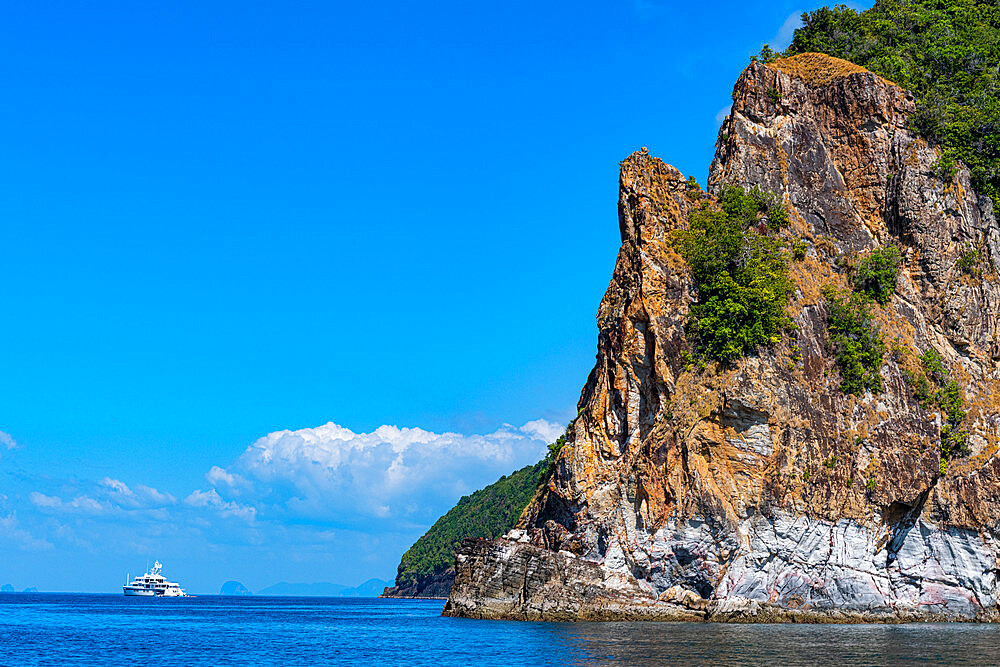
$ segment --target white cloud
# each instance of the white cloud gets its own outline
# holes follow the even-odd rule
[[[134,490],[120,480],[105,477],[98,485],[115,506],[127,509],[150,509],[175,504],[176,500],[172,495],[158,491],[154,488],[143,485],[137,485]]]
[[[57,497],[48,496],[39,492],[31,492],[30,497],[31,501],[37,506],[43,508],[57,508],[62,506],[62,500]]]
[[[32,491],[29,495],[30,502],[40,510],[49,514],[63,514],[93,516],[114,514],[118,515],[123,512],[152,511],[176,504],[176,499],[171,495],[143,485],[137,485],[134,490],[120,480],[106,477],[99,482],[90,486],[86,493],[77,492],[72,499],[68,500],[56,495],[50,495],[37,491]]]
[[[176,503],[176,499],[169,493],[161,492],[154,488],[139,484],[135,486],[135,491],[138,496],[146,501],[147,506],[157,506],[170,505]]]
[[[106,477],[99,483],[103,486],[115,493],[125,496],[134,496],[134,495],[125,483],[119,480]]]
[[[57,496],[49,496],[39,492],[32,492],[29,497],[32,503],[40,509],[60,513],[91,515],[96,515],[108,512],[111,508],[109,504],[101,502],[85,495],[78,496],[69,501],[65,501]]]
[[[188,505],[198,508],[208,508],[217,511],[221,517],[233,517],[249,521],[254,521],[256,513],[256,509],[252,507],[241,505],[235,502],[228,502],[222,499],[216,491],[213,489],[208,491],[195,490],[183,501]]]
[[[0,447],[3,447],[7,449],[14,449],[18,447],[17,443],[12,436],[5,432],[0,431]]]
[[[315,428],[276,431],[257,440],[228,468],[213,467],[207,475],[220,502],[232,486],[243,485],[238,495],[265,513],[358,524],[370,519],[428,521],[447,510],[458,497],[497,480],[499,476],[542,459],[547,445],[563,433],[563,426],[544,420],[533,420],[520,427],[506,425],[487,435],[471,435],[383,425],[370,433],[357,433],[331,422]]]
[[[768,43],[771,48],[775,51],[783,51],[789,46],[794,36],[795,29],[802,26],[801,16],[803,10],[797,10],[789,14],[776,34]]]
[[[208,481],[214,485],[224,485],[235,488],[244,485],[246,482],[238,475],[230,473],[218,466],[213,466],[205,476]]]
[[[520,430],[525,433],[533,435],[537,438],[543,440],[547,443],[553,442],[565,433],[565,428],[558,424],[542,419],[526,422]]]
[[[53,544],[44,539],[37,538],[27,531],[19,527],[15,514],[11,514],[4,517],[0,517],[0,540],[5,539],[9,540],[14,543],[20,548],[25,550],[34,551],[49,550],[53,548]]]
[[[57,549],[61,552],[103,559],[105,553],[130,554],[237,553],[272,559],[278,569],[297,558],[309,561],[335,559],[363,579],[375,572],[392,573],[402,552],[461,497],[545,456],[547,444],[563,433],[563,426],[544,420],[532,420],[520,426],[505,425],[489,434],[440,433],[418,428],[382,426],[369,433],[357,433],[333,423],[309,429],[276,431],[257,440],[228,466],[211,466],[205,475],[208,485],[187,488],[180,497],[113,475],[90,480],[22,474],[0,496],[0,548],[11,550]]]

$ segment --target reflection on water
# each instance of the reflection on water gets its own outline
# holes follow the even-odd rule
[[[442,618],[440,601],[315,598],[228,598],[215,596],[160,600],[108,595],[0,594],[0,665],[349,665],[463,667],[477,666],[606,665],[993,665],[1000,664],[1000,626],[979,624],[897,625],[736,625],[676,623],[525,623]]]
[[[687,665],[908,665],[919,664],[1000,665],[1000,627],[977,624],[838,625],[776,625],[615,623],[603,624],[561,624],[558,634],[573,658],[570,664]]]

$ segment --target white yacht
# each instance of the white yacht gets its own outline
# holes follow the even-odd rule
[[[185,593],[177,583],[167,581],[160,573],[162,566],[160,562],[156,561],[152,569],[142,576],[135,577],[132,582],[123,586],[124,595],[129,596],[164,597],[186,597]]]

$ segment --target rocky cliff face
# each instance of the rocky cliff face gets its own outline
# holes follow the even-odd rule
[[[733,110],[721,128],[708,186],[715,194],[724,183],[781,192],[793,220],[785,235],[808,242],[806,258],[790,267],[796,289],[788,308],[797,328],[780,342],[727,367],[685,365],[685,317],[696,297],[685,261],[671,248],[670,231],[685,227],[688,213],[704,194],[690,186],[678,171],[642,150],[621,163],[619,210],[622,244],[614,274],[598,312],[599,354],[579,401],[579,416],[551,480],[504,540],[467,540],[456,557],[456,581],[444,613],[458,616],[527,619],[905,620],[912,619],[995,620],[998,616],[997,558],[1000,553],[1000,345],[998,341],[1000,234],[989,199],[976,197],[964,169],[948,182],[934,174],[939,153],[906,129],[914,101],[906,91],[857,66],[815,53],[746,68],[735,87]],[[843,260],[890,243],[901,246],[904,263],[891,302],[874,310],[891,349],[881,369],[883,392],[845,395],[828,341],[823,285],[848,286]],[[905,379],[919,353],[934,348],[964,390],[970,453],[941,466],[941,411],[918,401]],[[980,253],[976,273],[963,272],[958,259],[972,248]]]
[[[379,597],[390,598],[444,599],[448,597],[454,581],[455,573],[453,567],[448,570],[423,577],[411,585],[395,585],[385,588]]]

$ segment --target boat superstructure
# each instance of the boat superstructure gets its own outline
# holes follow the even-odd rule
[[[135,577],[132,582],[123,586],[124,595],[129,596],[158,597],[185,597],[186,595],[177,583],[168,581],[160,574],[162,566],[158,559],[154,564],[153,568],[143,575]]]

